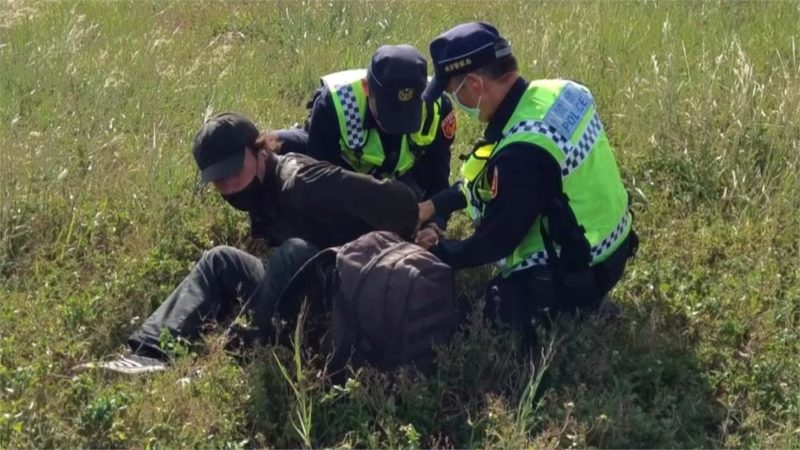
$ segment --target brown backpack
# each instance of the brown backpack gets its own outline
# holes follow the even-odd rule
[[[388,370],[407,364],[412,364],[422,371],[428,371],[433,365],[433,345],[446,342],[457,327],[457,317],[454,299],[454,278],[452,269],[431,253],[412,243],[407,242],[394,233],[382,231],[368,233],[345,245],[324,250],[304,265],[293,278],[281,299],[281,315],[297,311],[298,297],[310,291],[321,293],[324,309],[330,312],[330,335],[333,348],[328,367],[330,373],[341,373],[348,361],[353,368],[368,364],[381,369]]]

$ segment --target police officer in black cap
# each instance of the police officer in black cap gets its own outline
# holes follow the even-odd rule
[[[238,113],[222,113],[207,121],[196,135],[193,152],[203,183],[211,183],[230,205],[251,215],[252,235],[265,238],[268,244],[275,247],[267,262],[233,247],[217,246],[206,252],[191,272],[158,308],[129,339],[131,353],[111,362],[85,364],[77,368],[95,367],[126,373],[141,373],[162,370],[167,366],[166,356],[159,345],[164,330],[175,336],[188,339],[197,337],[203,325],[230,312],[237,295],[248,300],[247,306],[255,326],[249,333],[263,339],[269,331],[273,310],[278,297],[294,273],[320,249],[343,244],[373,230],[392,230],[407,239],[413,238],[418,215],[417,201],[412,191],[400,182],[388,180],[382,181],[295,153],[277,155],[267,149],[266,135],[260,133],[252,122]]]
[[[635,252],[638,240],[633,230],[627,195],[590,89],[570,80],[527,80],[521,77],[509,43],[491,24],[475,22],[458,25],[433,40],[429,46],[436,74],[424,93],[424,98],[436,98],[445,91],[458,109],[487,126],[482,138],[465,157],[460,183],[420,204],[420,220],[425,221],[436,214],[465,208],[475,224],[475,233],[465,240],[440,242],[431,230],[422,230],[417,239],[422,246],[430,247],[444,262],[458,269],[495,262],[500,272],[488,289],[486,315],[529,329],[530,318],[558,311],[597,310],[623,273],[627,259]]]
[[[306,133],[300,130],[282,130],[272,133],[271,137],[280,151],[301,151],[319,160],[327,161],[349,170],[372,175],[380,179],[399,179],[411,187],[422,201],[449,186],[450,149],[454,140],[457,126],[451,103],[444,96],[437,96],[424,103],[421,96],[427,81],[427,62],[417,50],[407,45],[384,45],[376,51],[367,70],[349,70],[333,73],[322,77],[322,85],[309,104],[310,112],[305,128]],[[437,223],[444,227],[445,217],[437,217]]]

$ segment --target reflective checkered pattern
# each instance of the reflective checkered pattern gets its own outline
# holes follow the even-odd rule
[[[569,152],[565,152],[566,156],[565,160],[562,165],[562,177],[566,176],[577,168],[586,158],[588,154],[595,144],[603,130],[602,122],[600,120],[599,116],[595,113],[583,133],[577,144]]]
[[[347,84],[337,88],[337,94],[341,103],[344,112],[346,133],[345,140],[349,148],[354,149],[362,148],[366,141],[366,134],[363,128],[361,114],[356,96],[353,89],[352,85]]]
[[[591,248],[592,260],[600,256],[612,246],[621,236],[627,226],[628,220],[627,209],[621,220],[615,229],[599,243]]]
[[[568,149],[571,147],[567,138],[563,136],[553,127],[548,125],[542,121],[534,120],[524,120],[514,125],[503,137],[505,139],[518,133],[535,133],[543,135],[552,140],[564,153],[568,153]]]
[[[548,125],[542,121],[534,120],[526,120],[516,124],[504,135],[504,139],[518,133],[535,133],[543,135],[552,140],[566,156],[561,168],[562,172],[562,177],[565,177],[580,166],[580,165],[586,158],[603,131],[603,127],[599,117],[595,112],[580,138],[577,144],[573,146],[569,141],[569,139],[560,134],[554,127]]]
[[[611,233],[590,249],[590,253],[593,260],[599,257],[615,243],[619,240],[627,226],[628,222],[628,213],[626,209],[621,220]],[[546,251],[542,250],[531,255],[516,267],[512,269],[512,272],[523,270],[531,267],[547,265],[549,260]],[[502,266],[506,260],[505,258],[497,263]],[[555,250],[558,254],[558,249]]]
[[[553,127],[540,120],[525,120],[514,125],[503,137],[504,140],[517,133],[535,133],[546,137],[553,141],[558,148],[564,153],[565,159],[561,168],[563,178],[578,168],[587,157],[603,132],[603,125],[598,115],[594,113],[576,145],[571,144],[569,138],[564,136]],[[593,259],[599,257],[619,239],[627,226],[628,216],[626,211],[621,220],[612,232],[589,250]],[[514,272],[536,266],[543,266],[548,264],[549,259],[546,251],[542,250],[535,253],[530,256],[512,270]],[[507,257],[497,262],[502,269],[507,262]]]
[[[542,266],[547,265],[549,260],[546,251],[543,250],[535,253],[527,258],[523,261],[516,267],[511,271],[514,272],[522,270],[532,267],[537,266]],[[497,263],[500,268],[504,268],[507,258],[504,258]]]

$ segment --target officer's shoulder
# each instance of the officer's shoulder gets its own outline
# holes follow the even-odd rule
[[[315,120],[323,120],[327,122],[331,119],[336,118],[336,111],[332,93],[326,86],[320,87],[312,100],[313,105],[309,105],[312,110],[312,115]]]
[[[540,162],[549,165],[550,162],[558,164],[550,153],[543,148],[533,143],[522,141],[517,141],[506,145],[493,160],[494,164],[522,164],[534,162],[535,163]]]
[[[316,103],[321,102],[326,105],[332,105],[332,93],[328,86],[324,85],[318,88],[318,93],[315,99]]]

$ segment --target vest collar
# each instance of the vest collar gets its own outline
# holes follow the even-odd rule
[[[514,112],[520,100],[527,89],[529,82],[520,76],[509,90],[505,97],[498,107],[492,119],[487,126],[483,136],[485,140],[492,143],[497,142],[502,138],[504,128]]]

